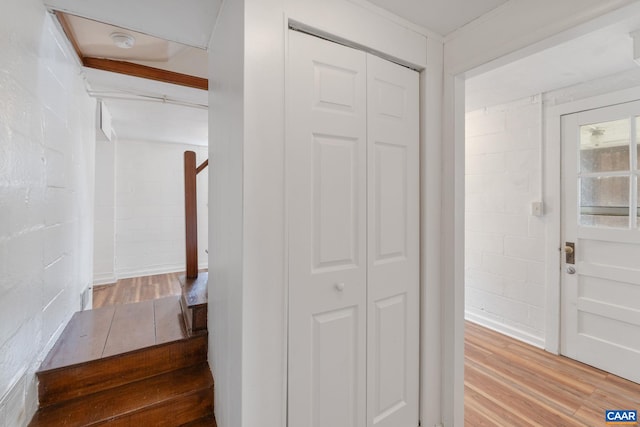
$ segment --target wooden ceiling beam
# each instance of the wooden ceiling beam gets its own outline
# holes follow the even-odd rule
[[[143,78],[195,88],[197,89],[208,90],[208,79],[147,66],[129,62],[109,59],[90,57],[86,56],[82,58],[83,65],[86,67],[123,74]]]

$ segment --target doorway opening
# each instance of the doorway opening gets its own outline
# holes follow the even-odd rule
[[[115,285],[118,280],[185,271],[185,152],[195,152],[198,165],[208,158],[208,53],[204,49],[172,41],[170,36],[161,37],[111,24],[116,18],[90,19],[68,12],[54,11],[55,18],[81,63],[87,92],[97,103],[96,121],[95,162],[91,167],[95,173],[94,202],[95,215],[93,286]],[[196,179],[197,202],[190,200],[199,217],[197,229],[198,247],[188,253],[199,255],[199,268],[207,268],[208,217],[207,213],[208,177],[205,169]],[[83,309],[91,307],[91,291],[83,293]],[[146,292],[148,285],[132,292]]]
[[[522,351],[525,346],[540,356],[563,355],[573,357],[562,344],[565,309],[561,308],[560,297],[567,292],[560,279],[565,267],[561,234],[566,227],[563,211],[564,189],[559,175],[566,175],[566,168],[561,168],[561,148],[565,143],[560,137],[559,117],[574,108],[578,111],[604,98],[621,89],[634,90],[640,83],[640,72],[631,55],[632,43],[628,29],[638,23],[634,17],[466,79],[465,196],[465,317],[468,325],[465,380],[467,395],[465,403],[468,413],[477,414],[482,394],[478,379],[487,380],[486,375],[499,375],[536,399],[554,399],[548,392],[558,385],[546,374],[555,374],[564,368],[553,363],[578,363],[564,357],[528,366]],[[597,414],[598,423],[602,414],[597,399],[585,398],[574,403],[586,424],[590,423],[587,413]],[[493,348],[480,348],[473,343],[479,327],[491,330],[489,337],[510,337],[517,341],[493,342]],[[515,368],[504,375],[498,368],[508,353]],[[606,378],[626,384],[632,395],[637,385],[605,373]],[[542,384],[528,383],[522,376],[526,374],[540,380]],[[486,368],[481,364],[495,357],[493,368]],[[503,417],[515,412],[509,408],[498,416]],[[629,197],[639,197],[635,192],[628,190]]]

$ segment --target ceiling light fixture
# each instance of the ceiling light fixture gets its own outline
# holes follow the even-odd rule
[[[110,36],[114,44],[118,47],[124,49],[129,49],[133,47],[135,43],[135,38],[131,35],[126,33],[118,32],[113,32]]]

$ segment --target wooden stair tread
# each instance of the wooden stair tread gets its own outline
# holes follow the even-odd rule
[[[160,299],[144,301],[137,303],[112,306],[75,313],[58,340],[40,367],[40,371],[46,371],[93,361],[103,358],[177,340],[186,339],[188,335],[181,319],[180,296],[174,296]]]
[[[91,360],[99,359],[102,355],[108,335],[115,310],[115,305],[99,309],[75,313],[57,341],[43,362],[40,368],[46,370]]]
[[[141,348],[151,347],[155,344],[155,334],[154,301],[145,301],[134,304],[124,304],[116,306],[109,333],[103,349],[102,357],[106,357],[124,353]]]
[[[169,425],[178,425],[211,414],[213,405],[212,395],[213,391],[213,380],[207,364],[203,363],[198,365],[170,372],[120,386],[40,409],[33,418],[30,426],[51,426],[92,425],[98,423],[115,420],[119,418],[126,419],[127,423],[141,417],[134,414],[144,411],[155,411],[169,419]],[[178,406],[185,407],[197,405],[202,406],[202,412],[196,415],[190,414],[191,418],[179,419],[178,413],[161,408],[165,403],[170,405],[172,400],[181,401]],[[189,399],[197,400],[189,403]],[[207,401],[210,395],[211,401]]]
[[[175,297],[156,299],[154,307],[155,307],[156,344],[170,342],[186,338],[187,332],[184,327],[184,323],[182,319],[182,311],[180,305],[180,295]]]

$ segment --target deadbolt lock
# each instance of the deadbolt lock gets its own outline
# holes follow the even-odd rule
[[[566,242],[565,245],[564,249],[565,255],[565,260],[566,264],[575,264],[575,243],[573,242]]]

